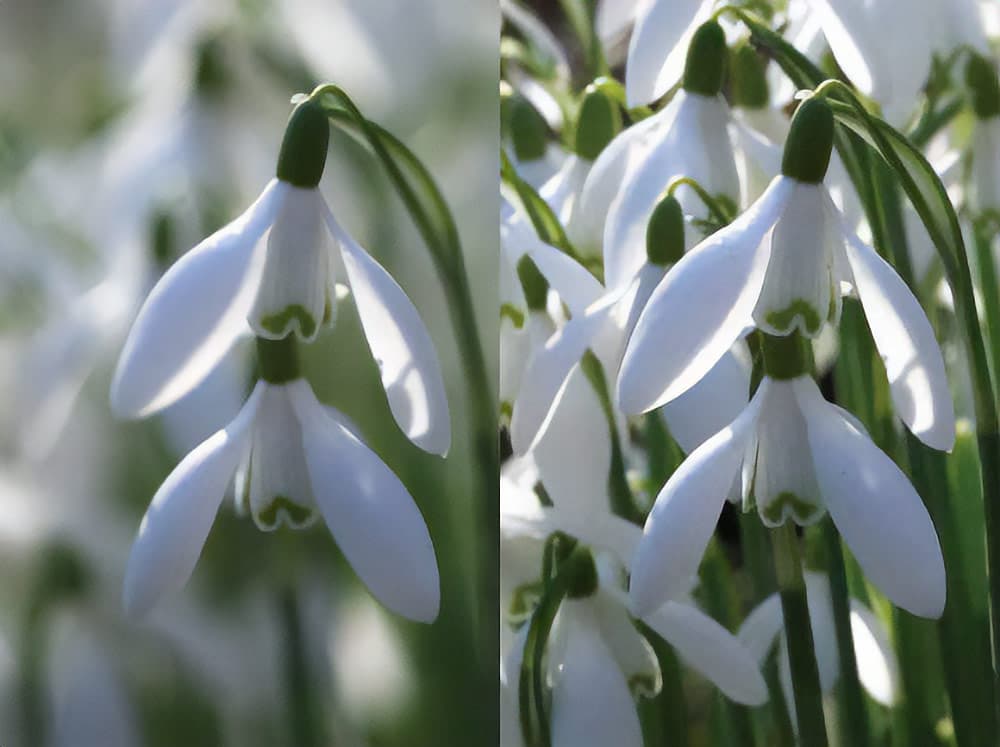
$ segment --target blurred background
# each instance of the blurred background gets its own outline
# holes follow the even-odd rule
[[[495,745],[497,663],[476,653],[497,648],[476,640],[477,568],[498,551],[476,541],[477,482],[470,466],[465,384],[439,282],[421,240],[378,163],[360,144],[335,131],[321,189],[341,222],[399,280],[428,324],[443,363],[455,441],[447,461],[425,454],[409,443],[394,425],[352,306],[343,303],[335,329],[305,351],[307,375],[320,399],[345,412],[408,487],[428,522],[442,577],[442,612],[432,627],[404,622],[374,603],[345,564],[323,522],[304,532],[261,533],[225,500],[190,584],[139,622],[123,619],[119,595],[129,547],[153,492],[186,452],[235,415],[250,380],[252,350],[248,344],[188,398],[148,422],[115,423],[106,404],[111,372],[138,306],[160,273],[196,242],[243,211],[272,176],[291,96],[328,80],[345,88],[366,115],[382,124],[418,154],[438,181],[458,221],[489,370],[496,371],[497,152],[498,134],[497,70],[498,8],[493,0],[92,0],[7,0],[0,5],[0,424],[0,743],[4,746],[296,745],[304,720],[321,745]]]

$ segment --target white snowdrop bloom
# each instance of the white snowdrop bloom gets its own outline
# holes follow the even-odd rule
[[[918,616],[937,618],[945,604],[945,570],[935,528],[921,500],[904,473],[871,440],[852,416],[824,399],[800,359],[792,369],[765,376],[747,407],[732,423],[695,450],[675,472],[656,498],[632,567],[631,594],[636,611],[651,610],[680,590],[697,568],[715,528],[724,503],[734,484],[741,480],[745,503],[754,498],[762,521],[772,527],[790,519],[801,525],[814,523],[827,511],[868,578],[898,606]],[[803,343],[792,338],[771,338],[772,344],[784,347]],[[768,350],[765,346],[765,371],[769,371]]]
[[[509,159],[520,177],[535,190],[540,190],[544,184],[557,174],[569,156],[568,152],[555,141],[551,128],[561,123],[561,110],[558,121],[550,121],[554,113],[552,105],[548,98],[535,95],[537,88],[526,82],[512,91],[504,81],[501,86],[501,132]]]
[[[669,183],[676,177],[688,177],[698,182],[711,196],[724,198],[733,204],[740,204],[740,183],[730,129],[731,118],[728,106],[720,94],[728,51],[722,29],[715,22],[703,25],[691,44],[683,87],[661,111],[623,131],[603,150],[592,167],[579,200],[580,219],[569,237],[584,255],[592,251],[593,246],[602,241],[607,287],[617,289],[628,283],[642,265],[645,255],[645,237],[648,220]],[[708,212],[693,190],[683,190],[678,196],[686,214],[703,218]]]
[[[328,136],[326,116],[318,104],[308,101],[299,105],[291,116],[279,160],[278,175],[244,214],[199,244],[168,270],[150,293],[129,334],[112,382],[111,405],[119,416],[136,417],[149,415],[177,400],[207,376],[245,328],[247,320],[259,338],[280,339],[292,332],[306,341],[314,339],[323,323],[332,323],[336,306],[335,282],[347,280],[366,338],[378,366],[392,413],[402,430],[415,444],[430,452],[445,455],[450,445],[450,423],[441,372],[432,341],[413,304],[392,277],[337,223],[317,187],[325,160]]]
[[[972,53],[966,65],[965,76],[967,85],[971,91],[972,105],[975,116],[969,148],[971,157],[970,191],[969,200],[972,208],[978,215],[985,211],[1000,209],[1000,131],[1000,87],[995,66],[988,58]]]
[[[653,694],[660,688],[660,674],[654,653],[634,625],[622,582],[640,535],[638,527],[607,512],[583,516],[574,511],[542,506],[527,489],[501,477],[501,540],[535,539],[540,559],[542,543],[554,532],[563,532],[581,542],[570,556],[571,592],[561,605],[549,641],[549,682],[553,690],[553,736],[564,732],[568,737],[559,744],[618,744],[633,734],[631,724],[638,724],[628,686]],[[759,705],[767,700],[767,689],[753,656],[732,634],[683,598],[677,598],[642,616],[644,622],[675,649],[681,661],[714,683],[728,697],[742,704]],[[523,627],[507,654],[503,668],[507,686],[516,694],[525,634]],[[593,731],[593,710],[597,707],[614,726],[614,732]]]
[[[896,412],[910,430],[928,446],[948,451],[954,442],[954,411],[941,353],[932,328],[917,300],[889,264],[847,227],[822,184],[832,140],[832,116],[827,104],[813,98],[801,104],[786,144],[782,175],[776,177],[764,195],[730,225],[714,234],[685,255],[657,287],[638,320],[623,357],[617,395],[624,413],[639,413],[667,403],[694,385],[752,326],[772,335],[789,335],[797,330],[810,338],[818,335],[825,321],[838,319],[842,288],[853,288],[862,303],[877,348],[884,362]]]
[[[875,614],[858,600],[851,598],[849,602],[851,631],[855,650],[855,658],[860,682],[875,701],[887,706],[894,705],[899,693],[899,674],[898,663],[886,627]],[[829,581],[825,574],[805,571],[807,601],[821,688],[825,694],[831,693],[840,675],[838,647]],[[789,713],[794,715],[790,670],[779,593],[769,596],[750,613],[739,628],[738,637],[755,655],[760,662],[764,661],[776,642],[779,646],[778,653],[779,672]]]
[[[629,284],[619,291],[608,291],[532,353],[513,411],[511,427],[512,445],[520,455],[534,449],[542,449],[536,456],[545,477],[548,444],[564,452],[587,454],[585,465],[605,465],[605,472],[598,484],[604,488],[608,460],[597,458],[600,451],[584,449],[580,439],[598,438],[590,429],[582,427],[579,418],[586,415],[580,400],[586,394],[578,392],[581,360],[589,349],[601,364],[607,385],[616,379],[625,346],[642,309],[672,263],[684,255],[685,241],[684,218],[679,202],[668,196],[658,205],[647,238],[646,261]],[[723,357],[701,383],[662,409],[669,431],[687,452],[731,421],[745,405],[749,390],[749,356],[741,342]],[[598,399],[591,407],[597,410],[598,423],[606,422]],[[560,432],[558,436],[548,433],[554,427]],[[581,470],[571,468],[570,473],[579,474]],[[597,431],[603,436],[607,425]]]
[[[880,104],[885,118],[894,125],[902,125],[915,109],[923,87],[929,75],[934,51],[945,56],[965,43],[983,54],[989,54],[989,46],[983,31],[976,0],[927,0],[918,4],[902,3],[892,0],[806,0],[805,5],[816,17],[840,68],[857,87]],[[893,34],[883,33],[886,28],[892,28]]]
[[[284,524],[296,528],[310,525],[318,509],[349,563],[375,596],[391,610],[412,619],[429,623],[436,617],[439,603],[439,580],[434,551],[424,520],[404,485],[371,449],[343,424],[338,413],[322,406],[299,373],[292,336],[278,343],[258,337],[259,363],[262,377],[235,419],[188,454],[167,478],[154,497],[141,524],[126,567],[124,602],[127,613],[140,615],[150,610],[163,595],[180,589],[190,577],[224,495],[239,470],[235,489],[236,501],[246,506],[258,528],[268,532]]]

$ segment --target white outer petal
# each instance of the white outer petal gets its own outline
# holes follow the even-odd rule
[[[751,369],[750,355],[745,343],[739,341],[728,351],[719,360],[699,382],[675,399],[663,406],[661,412],[671,435],[685,453],[690,453],[705,441],[735,419],[746,405],[749,397]]]
[[[774,592],[766,598],[749,613],[738,630],[737,637],[748,649],[758,662],[763,662],[772,648],[778,635],[783,628],[783,620],[780,595]]]
[[[680,659],[716,684],[727,697],[739,703],[755,706],[761,705],[768,700],[767,686],[752,652],[720,624],[691,605],[668,602],[656,610],[642,617],[645,622],[675,648]]]
[[[565,646],[560,670],[555,674],[552,695],[552,747],[642,747],[642,735],[636,707],[623,673],[586,611],[577,609],[581,602],[565,601],[561,613],[565,623]]]
[[[713,533],[726,498],[738,472],[770,382],[765,378],[752,400],[735,421],[707,441],[690,455],[674,473],[660,492],[646,521],[643,538],[633,559],[630,592],[633,610],[640,615],[651,612],[663,603],[684,593],[689,587],[690,578],[695,575],[706,547]]]
[[[217,432],[185,457],[157,491],[141,523],[126,566],[123,596],[123,602],[127,615],[144,615],[165,594],[176,591],[183,587],[193,571],[218,509],[244,450],[263,390],[267,385],[260,381],[237,417],[224,429]]]
[[[123,349],[111,387],[111,407],[118,417],[141,417],[154,413],[175,401],[199,384],[227,352],[246,325],[246,318],[257,290],[262,263],[261,253],[255,251],[255,245],[271,224],[287,192],[287,185],[275,179],[270,182],[256,202],[238,218],[203,241],[174,264],[157,283],[141,308]]]
[[[852,598],[850,602],[850,621],[855,650],[855,655],[860,682],[876,701],[886,706],[891,706],[897,701],[899,689],[899,674],[896,656],[884,624],[873,612]]]
[[[946,599],[945,568],[934,525],[920,498],[906,476],[887,455],[825,402],[812,379],[804,378],[796,381],[798,399],[807,421],[807,434],[814,461],[817,480],[825,503],[833,521],[867,576],[893,603],[915,615],[930,618],[940,618]]]
[[[696,384],[732,346],[748,326],[763,283],[769,254],[764,237],[781,214],[794,181],[778,176],[757,202],[733,223],[707,238],[679,261],[668,273],[652,295],[637,323],[624,355],[617,390],[621,410],[627,414],[644,412],[669,402]]]
[[[681,78],[690,40],[697,26],[710,15],[713,0],[655,0],[637,21],[632,33],[626,63],[626,95],[628,106],[633,107],[651,102],[662,96]]]
[[[380,458],[340,423],[327,415],[306,382],[299,380],[289,385],[292,403],[303,429],[303,442],[307,466],[316,504],[345,557],[375,597],[396,613],[420,622],[432,622],[438,614],[440,595],[438,569],[432,542],[422,515],[404,485]]]
[[[331,233],[339,243],[351,290],[368,345],[378,366],[391,411],[400,428],[414,444],[429,452],[444,456],[448,451],[451,443],[450,418],[441,370],[432,340],[415,307],[392,276],[362,248],[355,241],[337,222],[327,208],[324,212]]]
[[[663,133],[670,130],[679,109],[680,100],[676,96],[664,109],[619,133],[604,149],[591,167],[577,203],[576,218],[567,228],[568,236],[576,248],[586,255],[601,249],[608,212],[628,174],[644,161],[649,149],[656,143]],[[606,275],[609,270],[606,257],[605,264]]]
[[[583,315],[573,318],[541,347],[533,353],[524,372],[511,419],[511,437],[514,452],[524,454],[535,445],[550,423],[573,370],[608,320],[619,294],[609,294],[586,310]]]
[[[955,414],[941,351],[931,326],[920,304],[891,266],[852,232],[845,228],[847,261],[876,346],[884,362],[896,412],[911,431],[926,445],[949,452],[955,440]]]

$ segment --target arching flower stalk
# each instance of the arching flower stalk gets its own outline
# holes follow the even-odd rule
[[[853,290],[860,300],[885,367],[896,412],[915,436],[934,449],[949,450],[954,442],[954,412],[941,354],[931,327],[917,300],[892,267],[846,225],[822,183],[832,147],[833,121],[828,104],[814,97],[799,105],[785,147],[782,169],[763,196],[732,224],[712,235],[686,255],[656,288],[640,317],[624,354],[618,385],[618,398],[624,413],[640,413],[669,402],[698,382],[747,330],[755,327],[768,334],[818,336],[825,322],[839,319],[841,293]]]
[[[198,245],[174,264],[151,291],[129,334],[112,383],[111,402],[115,413],[127,417],[145,417],[176,401],[206,377],[250,323],[256,336],[277,341],[292,333],[304,341],[314,340],[322,326],[334,323],[336,308],[335,284],[346,281],[357,308],[366,339],[379,368],[392,413],[405,434],[423,450],[444,455],[450,446],[450,421],[440,369],[430,336],[409,299],[396,282],[335,220],[318,187],[324,169],[329,133],[327,117],[320,105],[309,98],[294,108],[278,158],[277,175],[245,213]]]
[[[257,527],[269,532],[284,524],[295,529],[310,525],[320,513],[348,561],[375,596],[391,610],[416,621],[431,622],[436,618],[439,604],[439,581],[434,549],[423,519],[409,492],[391,470],[349,428],[340,414],[321,405],[300,373],[294,336],[275,341],[257,337],[260,379],[236,418],[188,454],[167,478],[154,497],[141,524],[128,561],[123,598],[127,613],[141,615],[150,610],[165,594],[181,589],[192,573],[221,502],[232,483],[237,503],[248,509]]]

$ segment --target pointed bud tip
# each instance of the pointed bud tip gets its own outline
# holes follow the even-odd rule
[[[716,96],[722,91],[728,55],[725,33],[718,22],[711,20],[702,24],[693,35],[688,50],[682,84],[685,91],[706,96]]]
[[[822,98],[811,97],[801,103],[793,116],[788,136],[785,143],[782,164],[782,174],[804,183],[818,184],[822,182],[826,174],[833,147],[834,121],[831,108]]]

